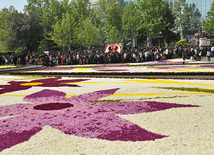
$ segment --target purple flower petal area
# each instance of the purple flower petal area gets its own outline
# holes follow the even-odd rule
[[[27,102],[36,103],[40,104],[43,103],[56,102],[54,103],[59,102],[66,102],[66,98],[65,97],[66,93],[58,91],[46,89],[39,92],[35,93],[34,93],[25,97],[23,100]]]
[[[46,103],[48,104],[43,104],[35,106],[34,109],[37,110],[48,110],[46,111],[51,110],[59,110],[71,107],[73,107],[73,105],[69,103]]]
[[[73,97],[69,99],[69,98],[66,100],[74,103],[78,103],[78,105],[80,101],[80,103],[84,102],[84,103],[88,102],[95,101],[108,96],[113,94],[118,90],[120,89],[118,88],[114,89],[106,90],[97,91],[90,93],[85,94]]]
[[[10,92],[22,90],[26,90],[32,87],[30,86],[21,86],[20,84],[24,83],[28,83],[25,81],[12,81],[7,83],[9,83],[9,85],[0,85],[0,88],[3,88],[1,89],[0,90],[0,94],[2,94]]]
[[[18,133],[11,131],[5,134],[1,135],[0,136],[0,152],[5,149],[9,148],[20,143],[24,142],[28,140],[34,135],[38,132],[42,130],[42,128],[33,128],[32,130],[24,131],[20,133]]]
[[[214,65],[202,65],[204,66],[199,66],[202,68],[214,68]]]
[[[68,83],[73,83],[85,81],[89,80],[87,79],[82,79],[66,80],[59,80],[62,78],[50,78],[46,79],[42,79],[30,81],[33,82],[43,83],[43,84],[38,86],[43,87],[60,87],[64,86],[73,87],[81,87],[75,84],[65,84]]]
[[[112,72],[121,72],[130,71],[127,69],[118,69],[104,68],[93,68],[93,70],[99,71]]]
[[[28,106],[25,104],[15,104],[17,105],[2,106],[0,106],[0,117],[3,117],[14,116],[22,114],[25,110],[26,107],[28,110]]]
[[[104,69],[102,70],[96,70],[99,71],[112,72],[119,72],[130,71],[127,69]]]
[[[162,67],[148,67],[148,69],[174,69],[187,68],[194,68],[191,66],[164,66]]]
[[[51,125],[52,127],[60,130],[66,134],[73,135],[81,137],[90,138],[95,138],[104,140],[117,141],[140,141],[153,140],[162,138],[167,137],[167,136],[156,134],[148,131],[135,124],[132,123],[117,116],[110,112],[103,112],[105,111],[100,112],[96,111],[97,112],[85,112],[87,113],[82,112],[73,116],[72,119],[68,117],[64,119],[61,119],[64,117],[62,116],[57,119],[64,120],[60,122],[60,126],[56,125]],[[69,121],[71,123],[65,123],[65,121]],[[68,116],[69,112],[67,112],[66,116]]]
[[[22,90],[26,90],[32,87],[66,87],[64,86],[71,87],[80,87],[79,85],[73,84],[66,84],[68,83],[72,83],[86,81],[89,79],[81,79],[65,80],[59,80],[62,78],[47,78],[49,79],[45,79],[33,80],[29,82],[25,81],[12,81],[7,83],[10,85],[0,85],[0,88],[3,88],[0,90],[0,94]],[[29,86],[24,86],[20,84],[26,83],[28,84],[33,83],[37,83],[35,82],[39,83],[43,83],[41,85]]]
[[[134,114],[152,112],[164,110],[172,108],[199,107],[192,105],[182,105],[169,103],[136,101],[126,102],[106,102],[88,103],[88,102],[101,99],[115,93],[119,88],[114,89],[103,90],[85,94],[74,97],[68,98],[65,97],[66,93],[58,91],[46,89],[36,93],[34,93],[24,98],[24,101],[30,102],[33,104],[20,104],[4,106],[0,107],[0,117],[12,116],[11,117],[0,120],[0,142],[1,150],[5,149],[28,140],[33,135],[41,130],[44,126],[48,125],[56,129],[60,130],[66,134],[89,138],[95,138],[113,141],[117,140],[122,141],[142,141],[160,139],[168,136],[157,134],[150,132],[131,122],[123,119],[115,114]]]

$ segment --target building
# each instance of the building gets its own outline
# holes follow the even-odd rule
[[[212,4],[212,0],[186,0],[186,3],[191,4],[193,4],[194,3],[201,13],[202,15],[202,20],[206,18],[207,13],[210,9]],[[174,2],[176,0],[169,0],[170,2]]]

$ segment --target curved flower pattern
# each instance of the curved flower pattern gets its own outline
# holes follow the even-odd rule
[[[73,87],[81,87],[75,84],[68,84],[66,83],[71,83],[80,82],[88,80],[89,79],[83,79],[65,80],[59,80],[62,78],[47,78],[49,79],[45,79],[33,80],[29,82],[25,81],[13,81],[9,82],[8,81],[9,85],[0,85],[0,88],[3,88],[0,90],[0,94],[2,94],[10,92],[22,90],[26,90],[32,87],[38,86],[41,87],[66,87],[64,86]]]
[[[124,141],[143,141],[159,139],[167,136],[157,134],[147,131],[139,126],[117,116],[114,114],[120,114],[125,115],[151,112],[164,110],[172,108],[191,107],[198,107],[191,105],[183,105],[158,102],[146,102],[142,101],[130,102],[109,102],[87,103],[114,94],[118,89],[103,90],[85,94],[69,98],[64,97],[67,95],[63,92],[46,89],[30,95],[24,98],[24,101],[30,102],[34,104],[21,104],[4,106],[0,107],[0,117],[6,118],[1,120],[0,121],[0,151],[28,140],[32,136],[41,130],[46,124],[54,128],[60,130],[66,134],[89,138],[95,138],[113,141],[117,140]]]

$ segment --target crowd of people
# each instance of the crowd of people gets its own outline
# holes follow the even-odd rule
[[[76,51],[78,50],[63,52],[58,51],[54,51],[47,53],[41,53],[39,54],[35,53],[31,53],[25,54],[23,53],[19,55],[11,53],[7,54],[0,54],[0,65],[43,65],[48,67],[52,67],[60,65],[95,64],[121,63],[134,63],[152,61],[162,60],[166,59],[179,58],[195,60],[200,61],[202,57],[207,57],[209,62],[214,51],[214,47],[208,46],[198,46],[194,47],[190,46],[189,47],[165,48],[154,46],[156,47],[150,48],[142,48],[138,49],[136,48],[127,50],[127,49],[120,53],[107,53],[103,50],[98,50]]]

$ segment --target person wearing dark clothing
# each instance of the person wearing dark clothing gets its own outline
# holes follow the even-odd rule
[[[17,59],[18,61],[17,55],[14,55],[13,60],[14,65],[16,66],[17,64]]]
[[[182,55],[183,60],[183,64],[185,64],[186,54],[185,50],[183,50]]]

